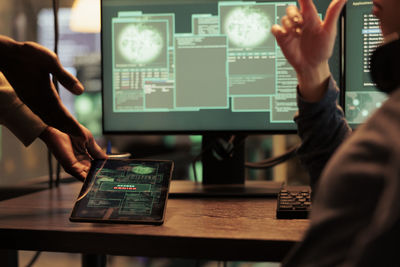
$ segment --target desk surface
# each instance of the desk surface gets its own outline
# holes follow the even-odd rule
[[[308,220],[279,220],[275,219],[276,203],[275,198],[202,198],[168,199],[165,221],[162,226],[88,223],[69,222],[69,216],[75,200],[79,193],[81,184],[73,183],[56,188],[0,202],[0,249],[35,250],[81,253],[98,253],[120,255],[159,257],[199,258],[217,260],[243,260],[266,261],[280,261],[288,251],[302,236],[309,224]]]

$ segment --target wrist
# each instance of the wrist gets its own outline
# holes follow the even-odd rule
[[[40,139],[46,144],[47,144],[51,137],[52,133],[52,129],[51,129],[52,127],[51,126],[47,126],[42,132],[39,136]]]
[[[323,97],[326,91],[328,82],[331,75],[328,62],[323,62],[320,66],[311,68],[304,68],[297,72],[297,76],[299,85],[299,92],[301,96],[305,101],[310,102],[316,102],[320,101]]]

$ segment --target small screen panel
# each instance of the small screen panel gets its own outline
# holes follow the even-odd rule
[[[201,133],[205,131],[263,131],[267,132],[282,131],[292,131],[296,129],[293,118],[297,111],[296,96],[297,77],[295,72],[284,57],[271,32],[272,25],[278,23],[285,14],[288,5],[296,5],[296,1],[227,1],[203,0],[102,0],[102,28],[103,92],[103,126],[105,132],[163,132]],[[335,78],[339,81],[340,56],[339,49],[336,48],[330,64]],[[322,16],[331,0],[317,1],[317,7]]]
[[[71,221],[119,222],[126,223],[148,223],[161,224],[163,220],[173,167],[172,161],[143,160],[127,160],[108,159],[104,160],[93,160],[92,165],[71,215]]]
[[[370,77],[370,57],[375,48],[383,41],[383,39],[379,25],[379,21],[372,13],[372,1],[358,0],[349,0],[346,7],[345,30],[345,109],[346,119],[352,127],[356,127],[362,123],[387,99],[387,95],[379,91],[375,86]]]

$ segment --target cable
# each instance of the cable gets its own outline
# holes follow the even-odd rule
[[[54,25],[54,54],[58,54],[59,33],[58,13],[59,5],[59,0],[52,0],[53,11]],[[61,167],[59,162],[57,160],[56,177],[55,186],[58,187],[60,183],[60,175]],[[53,75],[52,80],[58,94],[59,90],[58,82],[55,76],[54,77]]]
[[[58,7],[59,5],[58,0],[52,0],[53,11],[54,23],[54,35],[55,33],[54,40],[54,51],[57,55],[58,52],[58,48],[59,34],[58,15]]]
[[[245,162],[244,167],[252,169],[265,169],[274,167],[296,156],[297,155],[297,151],[300,146],[300,143],[288,149],[284,154],[274,157],[268,158],[258,162]],[[230,157],[234,151],[234,148],[243,144],[247,136],[239,136],[232,135],[228,142],[222,144],[220,141],[219,145],[222,147],[219,152],[223,150],[223,153],[218,153],[219,157],[221,157],[221,161],[225,157]],[[195,165],[197,161],[199,161],[203,154],[211,149],[215,148],[215,144],[211,143],[205,148],[194,158],[192,162],[192,166],[194,177],[195,182],[198,182],[197,174]],[[225,154],[222,157],[221,154]],[[213,153],[214,155],[217,153]]]
[[[296,156],[297,155],[297,151],[300,146],[301,145],[296,145],[291,148],[287,150],[287,152],[281,155],[263,160],[258,162],[246,162],[244,167],[256,169],[270,168],[282,163]]]
[[[54,47],[54,51],[57,55],[58,51],[58,47],[59,33],[58,27],[59,29],[58,22],[58,0],[52,0],[53,13],[54,17],[54,35],[55,33],[54,40],[55,40]],[[53,165],[52,154],[49,149],[47,155],[48,159],[49,181],[49,188],[53,188]],[[58,186],[60,181],[60,166],[59,162],[57,162],[56,177],[55,186]],[[35,253],[35,254],[31,260],[28,264],[27,267],[31,267],[36,261],[39,257],[41,252],[40,251]],[[52,80],[57,92],[59,92],[58,83],[55,77],[53,75]]]
[[[36,261],[40,255],[41,253],[41,251],[37,251],[30,261],[26,266],[27,267],[32,267],[33,265]]]
[[[297,156],[297,152],[300,144],[290,147],[284,154],[278,156],[265,159],[258,162],[245,162],[244,167],[252,169],[265,169],[274,167],[288,160]],[[239,136],[232,135],[227,143],[222,144],[218,144],[223,147],[224,153],[218,153],[219,157],[221,157],[221,161],[225,157],[230,157],[234,151],[234,148],[243,144],[247,136],[243,136],[237,137]],[[211,149],[215,148],[215,144],[211,143],[205,148],[194,158],[192,162],[192,166],[194,177],[195,182],[198,182],[197,174],[195,165],[197,161],[199,161],[203,154]],[[223,158],[220,154],[224,154]],[[217,153],[213,153],[214,155]]]
[[[55,187],[58,187],[60,184],[60,180],[61,166],[59,162],[57,160],[56,175]]]
[[[288,150],[287,152],[281,155],[263,160],[258,162],[253,163],[249,163],[249,165],[262,166],[285,161],[297,155],[297,152],[299,145],[296,145]]]
[[[48,183],[50,190],[53,186],[53,169],[52,158],[52,154],[49,149],[47,155],[48,163],[49,179],[49,181]]]

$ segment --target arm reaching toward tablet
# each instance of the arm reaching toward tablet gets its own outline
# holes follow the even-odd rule
[[[0,63],[0,70],[4,75],[0,74],[0,123],[8,128],[27,146],[39,136],[46,144],[67,172],[81,180],[86,177],[92,159],[103,159],[108,157],[96,143],[92,134],[76,120],[63,104],[50,77],[55,76],[61,84],[71,92],[75,94],[81,94],[84,89],[81,83],[62,66],[56,54],[44,47],[34,42],[18,42],[5,36],[0,36],[0,55],[2,59]]]

